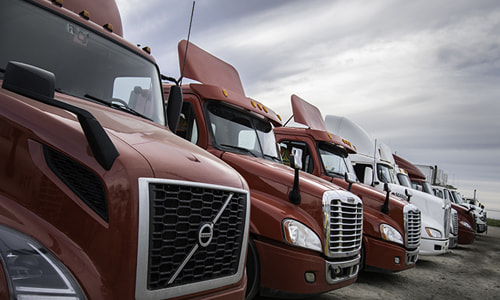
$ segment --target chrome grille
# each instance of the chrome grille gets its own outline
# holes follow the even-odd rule
[[[334,257],[345,257],[358,254],[361,247],[362,233],[363,215],[362,202],[358,197],[343,191],[337,191],[341,196],[325,201],[324,202],[325,217],[329,218],[325,222],[325,229],[326,239],[325,248],[327,256]]]
[[[158,299],[167,296],[178,296],[188,294],[237,282],[243,274],[248,233],[249,201],[247,191],[218,186],[180,181],[145,179],[141,178],[139,182],[141,193],[138,262],[136,298]]]
[[[450,235],[451,227],[450,229],[451,221],[450,222],[451,214],[451,205],[449,204],[445,207],[444,212],[444,223],[445,227],[444,230],[445,234],[445,238],[448,239]]]
[[[456,210],[452,209],[451,227],[451,231],[456,237],[458,234],[458,214]]]
[[[404,218],[406,235],[405,236],[405,245],[407,249],[415,249],[420,246],[421,232],[421,213],[419,209],[415,206],[411,204],[407,204],[404,208]]]

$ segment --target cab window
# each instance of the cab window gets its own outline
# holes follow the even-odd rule
[[[302,159],[302,166],[303,166],[302,170],[308,173],[313,173],[314,169],[314,162],[312,157],[311,152],[307,144],[303,142],[300,142],[284,140],[279,143],[281,156],[284,164],[290,166],[290,157],[293,148],[297,148],[301,149],[303,154]]]

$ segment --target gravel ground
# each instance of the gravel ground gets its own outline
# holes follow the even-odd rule
[[[359,299],[475,299],[485,300],[490,299],[500,299],[500,227],[489,226],[487,234],[478,235],[472,245],[461,245],[445,254],[438,256],[420,256],[415,268],[397,273],[392,274],[364,272],[360,273],[356,282],[352,285],[317,296],[307,300]],[[259,297],[263,300],[269,298]]]

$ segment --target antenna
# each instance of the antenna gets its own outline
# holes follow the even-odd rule
[[[185,61],[186,61],[188,48],[191,30],[193,17],[194,13],[195,3],[195,1],[193,0],[193,2],[190,20],[188,32],[186,47],[185,52],[184,59],[181,71],[180,77],[178,81],[179,85],[182,85],[183,73],[184,73]]]
[[[290,120],[294,117],[293,113],[288,120],[284,123],[283,127],[287,127],[285,126],[289,123],[288,122],[292,121]]]

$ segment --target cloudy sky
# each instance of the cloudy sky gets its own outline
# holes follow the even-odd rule
[[[440,166],[449,176],[448,183],[455,185],[466,197],[472,197],[475,188],[479,199],[490,211],[489,216],[500,218],[500,4],[497,0],[396,1],[388,0],[367,1],[274,0],[197,0],[195,6],[190,41],[233,65],[239,72],[246,94],[272,108],[286,120],[291,114],[290,97],[294,93],[320,108],[324,116],[330,114],[345,116],[362,126],[374,137],[386,143],[399,155],[414,163]],[[122,17],[125,38],[134,43],[150,46],[163,74],[179,78],[177,42],[187,36],[193,1],[158,1],[117,0]]]

